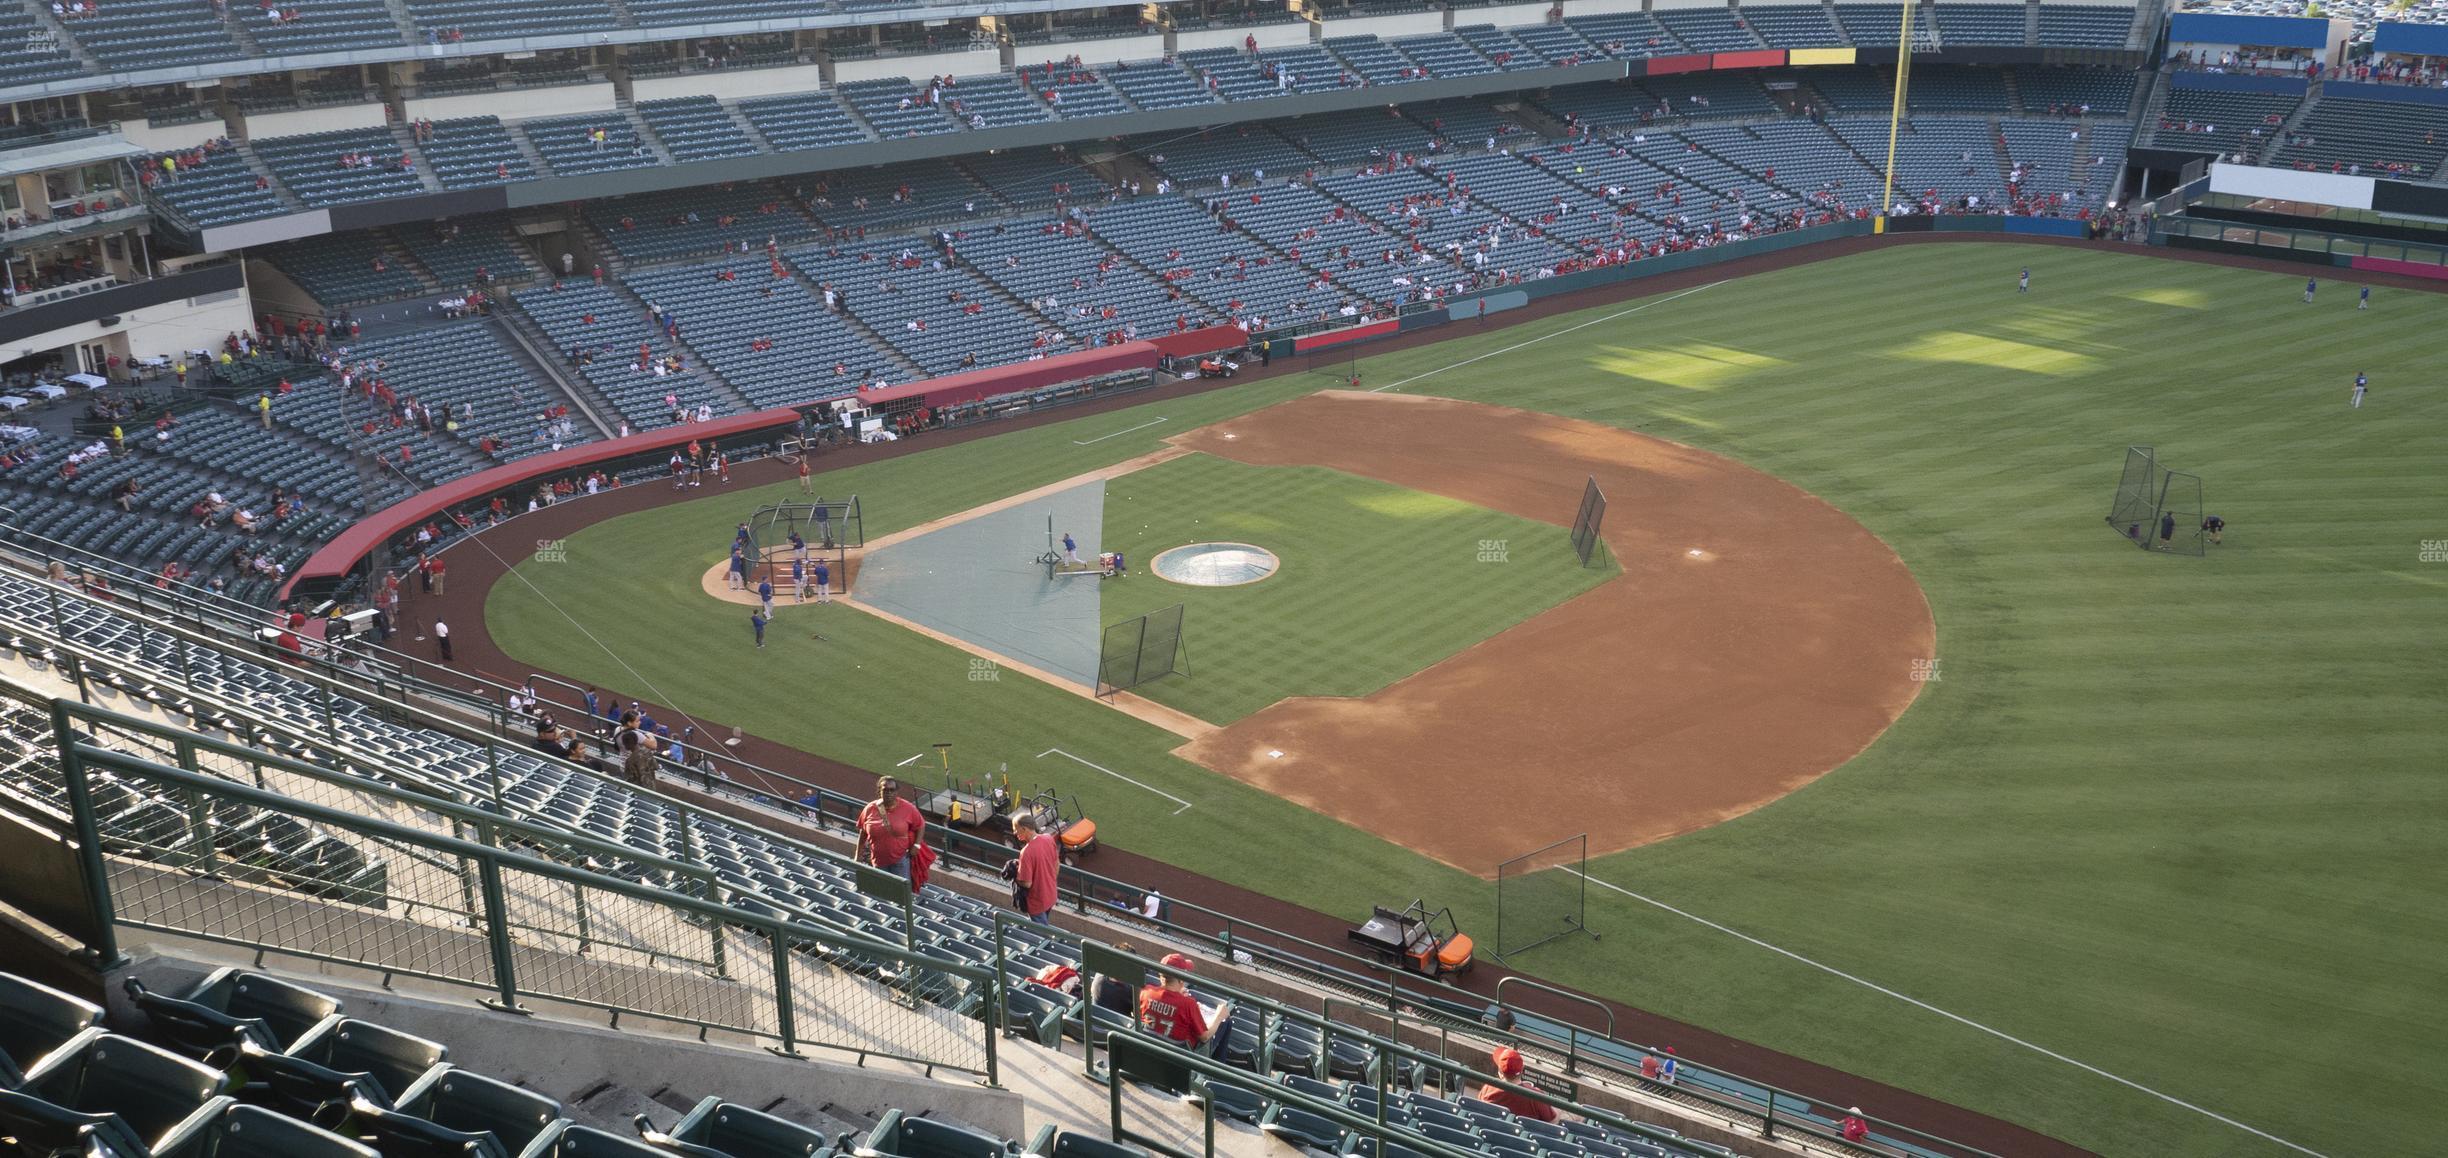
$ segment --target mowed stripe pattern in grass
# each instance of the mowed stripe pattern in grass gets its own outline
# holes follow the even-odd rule
[[[1102,548],[1122,548],[1134,561],[1134,574],[1102,589],[1102,621],[1108,624],[1183,602],[1192,673],[1141,685],[1139,694],[1213,723],[1229,723],[1289,696],[1366,696],[1613,576],[1613,568],[1579,566],[1565,529],[1321,467],[1250,467],[1200,453],[1123,476],[1107,483]],[[1241,588],[1200,588],[1164,581],[1149,569],[1158,551],[1205,541],[1246,542],[1277,553],[1283,565],[1273,577]]]
[[[1879,744],[1810,788],[1728,824],[1605,861],[1599,875],[2332,1155],[2433,1153],[2448,1068],[2436,964],[2448,948],[2442,649],[2448,642],[2448,565],[2418,562],[2421,540],[2448,538],[2441,389],[2425,382],[2448,308],[2439,298],[2382,291],[2362,316],[2344,296],[2302,306],[2301,278],[2058,248],[1915,245],[1730,283],[1422,381],[1419,389],[1617,423],[1728,454],[1820,494],[1883,536],[1915,570],[1938,617],[1941,678]],[[488,626],[514,655],[627,692],[644,672],[680,704],[795,746],[879,768],[948,738],[972,770],[1006,758],[1025,780],[1034,753],[1058,745],[1197,802],[1191,813],[1129,788],[1069,778],[1115,841],[1235,883],[1350,916],[1416,896],[1454,906],[1467,929],[1489,931],[1487,886],[1169,756],[1173,736],[1017,677],[972,683],[963,653],[845,614],[822,646],[799,637],[786,608],[775,648],[747,666],[744,622],[696,592],[739,516],[796,488],[778,487],[634,515],[571,537],[569,566],[523,565],[488,604]],[[1590,919],[1603,942],[1562,941],[1521,961],[1552,978],[2004,1116],[2111,1155],[2287,1154],[2288,1150],[1628,899],[1592,890]],[[865,496],[876,534],[1157,449],[1159,436],[1315,387],[1294,377],[832,473],[820,485]],[[2121,544],[2102,522],[2127,442],[2155,442],[2169,462],[2201,473],[2232,534],[2209,559],[2155,558]],[[1615,312],[1620,304],[1370,360],[1367,381],[1383,384]],[[1462,823],[1483,807],[1607,808],[1606,800],[1514,800],[1493,768],[1488,801],[1430,801]],[[559,618],[560,607],[617,643],[616,661]],[[2374,376],[2364,412],[2344,408],[2356,368]],[[2033,295],[2012,293],[2020,266],[2034,268]],[[1166,425],[1079,446],[1162,415]]]
[[[2448,884],[2435,853],[2448,833],[2440,650],[2448,635],[2448,565],[2419,562],[2422,541],[2448,538],[2448,404],[2427,368],[2448,301],[2387,290],[2361,315],[2345,294],[2305,307],[2299,277],[2047,250],[1955,245],[1900,249],[1748,280],[1420,383],[1423,389],[1630,425],[1733,455],[1827,497],[1895,545],[1928,589],[1940,629],[1940,679],[1882,741],[1838,774],[1752,817],[1602,863],[1598,874],[2328,1153],[2421,1153],[2434,1144],[2448,1065],[2434,959],[2448,941]],[[1890,1004],[1875,1017],[1825,1016],[1828,985],[1771,960],[1749,981],[1684,987],[1660,1008],[2015,1117],[2115,1154],[2278,1153],[2265,1142],[2066,1070],[2000,1082],[2013,1046],[1936,1048],[1935,1016]],[[2231,520],[2227,543],[2200,560],[2147,555],[2122,545],[2102,523],[2124,446],[2137,441],[2206,480],[2209,509]],[[1593,985],[1624,970],[1614,951],[1580,946],[1539,966]],[[1369,362],[1369,379],[1389,382],[1474,352],[1462,343]],[[1634,925],[1679,947],[1714,934],[1650,912]],[[2374,377],[2364,410],[2346,407],[2357,370]],[[2035,293],[2012,292],[2020,265],[2034,266]]]

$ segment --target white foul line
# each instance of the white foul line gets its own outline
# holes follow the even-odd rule
[[[2327,1158],[2321,1153],[2078,1060],[2024,1040],[1752,936],[1584,872],[1566,868],[1589,882],[1732,936],[1811,967],[2085,1071],[2295,1151],[2318,1158]]]
[[[1166,418],[1160,416],[1149,422],[1094,438],[1086,440],[1072,440],[1074,445],[1086,446],[1122,435],[1146,429],[1165,422]]]
[[[1090,768],[1136,786],[1181,805],[1172,815],[1178,815],[1192,807],[1191,803],[1171,794],[1155,788],[1130,777],[1103,767],[1058,748],[1052,748],[1038,754],[1038,758],[1058,754]]]
[[[1649,301],[1537,337],[1414,375],[1367,391],[1372,393],[1395,389],[1443,372],[1527,347],[1549,339],[1645,310],[1653,306],[1667,303],[1727,283],[1730,279],[1722,279],[1661,298]]]

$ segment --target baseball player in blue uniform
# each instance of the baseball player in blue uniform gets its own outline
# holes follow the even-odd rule
[[[792,582],[797,602],[805,602],[808,592],[806,569],[807,564],[804,558],[792,560]]]
[[[820,604],[829,602],[829,566],[820,559],[814,563],[813,582],[817,600]]]
[[[2365,397],[2367,389],[2367,378],[2365,374],[2359,372],[2356,377],[2350,402],[2350,408],[2359,409]]]
[[[2020,270],[2018,286],[2018,293],[2028,293],[2030,282],[2030,272],[2027,266]]]
[[[2308,279],[2303,299],[2304,303],[2310,303],[2314,300],[2314,296],[2317,289],[2317,278]]]
[[[2371,296],[2371,288],[2366,284],[2360,288],[2357,310],[2364,310],[2368,309]]]
[[[1075,565],[1080,564],[1081,560],[1078,555],[1076,542],[1070,532],[1066,531],[1063,535],[1061,540],[1065,558],[1067,562]]]

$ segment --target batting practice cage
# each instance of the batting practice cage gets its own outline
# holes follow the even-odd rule
[[[1177,604],[1108,626],[1103,633],[1095,694],[1102,699],[1178,671],[1187,674],[1186,653],[1183,644],[1184,605]]]
[[[1571,532],[1572,545],[1583,567],[1589,566],[1601,544],[1600,536],[1607,505],[1605,496],[1591,475],[1587,482]]]
[[[1335,385],[1345,388],[1356,388],[1358,384],[1357,359],[1347,346],[1329,346],[1320,352],[1300,355],[1303,373],[1328,379]]]
[[[1598,935],[1586,927],[1586,833],[1561,840],[1499,864],[1496,880],[1496,955],[1499,960],[1566,936],[1585,934],[1596,940]]]
[[[2154,447],[2129,446],[2114,502],[2106,520],[2114,530],[2142,549],[2197,556],[2205,555],[2204,506],[2201,480],[2196,475],[2170,470],[2157,462]]]
[[[860,501],[855,493],[844,500],[828,500],[820,496],[809,502],[773,504],[757,508],[748,522],[749,557],[755,562],[773,567],[778,587],[787,579],[792,558],[790,536],[795,530],[808,545],[810,565],[822,560],[830,567],[829,590],[835,594],[847,593],[846,549],[865,546]]]

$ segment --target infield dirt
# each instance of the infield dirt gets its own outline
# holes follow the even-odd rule
[[[1490,876],[1502,860],[1584,831],[1593,857],[1725,821],[1798,789],[1862,751],[1911,704],[1936,643],[1930,607],[1902,560],[1860,524],[1804,490],[1716,455],[1628,431],[1526,411],[1432,397],[1326,391],[1181,435],[1175,444],[1254,465],[1321,465],[1564,527],[1576,512],[1586,478],[1596,478],[1609,501],[1602,538],[1623,568],[1619,577],[1365,698],[1289,698],[1182,746],[1178,754],[1467,871]]]

